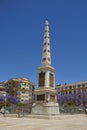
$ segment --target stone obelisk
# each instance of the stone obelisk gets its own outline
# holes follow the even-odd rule
[[[55,70],[52,66],[51,68],[51,60],[50,45],[49,29],[49,24],[47,19],[45,22],[44,38],[43,44],[42,57],[42,66],[37,69],[38,73],[38,85],[37,85],[38,87],[34,93],[35,97],[35,99],[32,109],[32,114],[41,115],[55,115],[59,114],[59,106],[57,100],[55,86]]]

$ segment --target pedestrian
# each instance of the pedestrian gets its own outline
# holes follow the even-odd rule
[[[19,118],[20,116],[20,110],[18,109],[17,108],[16,112],[18,116]]]
[[[87,114],[87,108],[85,108],[85,114]]]
[[[6,118],[5,114],[5,108],[3,107],[1,108],[1,112],[4,118],[5,116]]]

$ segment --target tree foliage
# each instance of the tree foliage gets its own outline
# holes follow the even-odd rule
[[[82,105],[86,107],[87,107],[87,92],[83,90],[83,91],[78,90],[75,95],[74,93],[69,94],[65,94],[61,93],[58,91],[57,92],[57,98],[59,105],[68,104],[69,105],[73,105],[77,106]]]
[[[0,104],[2,104],[2,105],[6,103],[6,105],[10,104],[8,105],[12,104],[16,104],[20,102],[19,99],[18,99],[14,96],[10,96],[6,95],[8,96],[0,96]]]

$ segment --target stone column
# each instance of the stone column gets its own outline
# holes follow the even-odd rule
[[[49,88],[49,71],[46,71],[45,74],[45,87]]]

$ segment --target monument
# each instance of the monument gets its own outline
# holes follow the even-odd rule
[[[38,73],[38,87],[34,93],[35,97],[35,100],[33,104],[32,110],[32,114],[41,115],[58,115],[59,113],[59,106],[57,100],[56,92],[55,87],[55,69],[49,65],[51,65],[50,45],[49,30],[49,24],[47,19],[45,22],[44,40],[43,43],[42,58],[42,66],[37,69]]]

